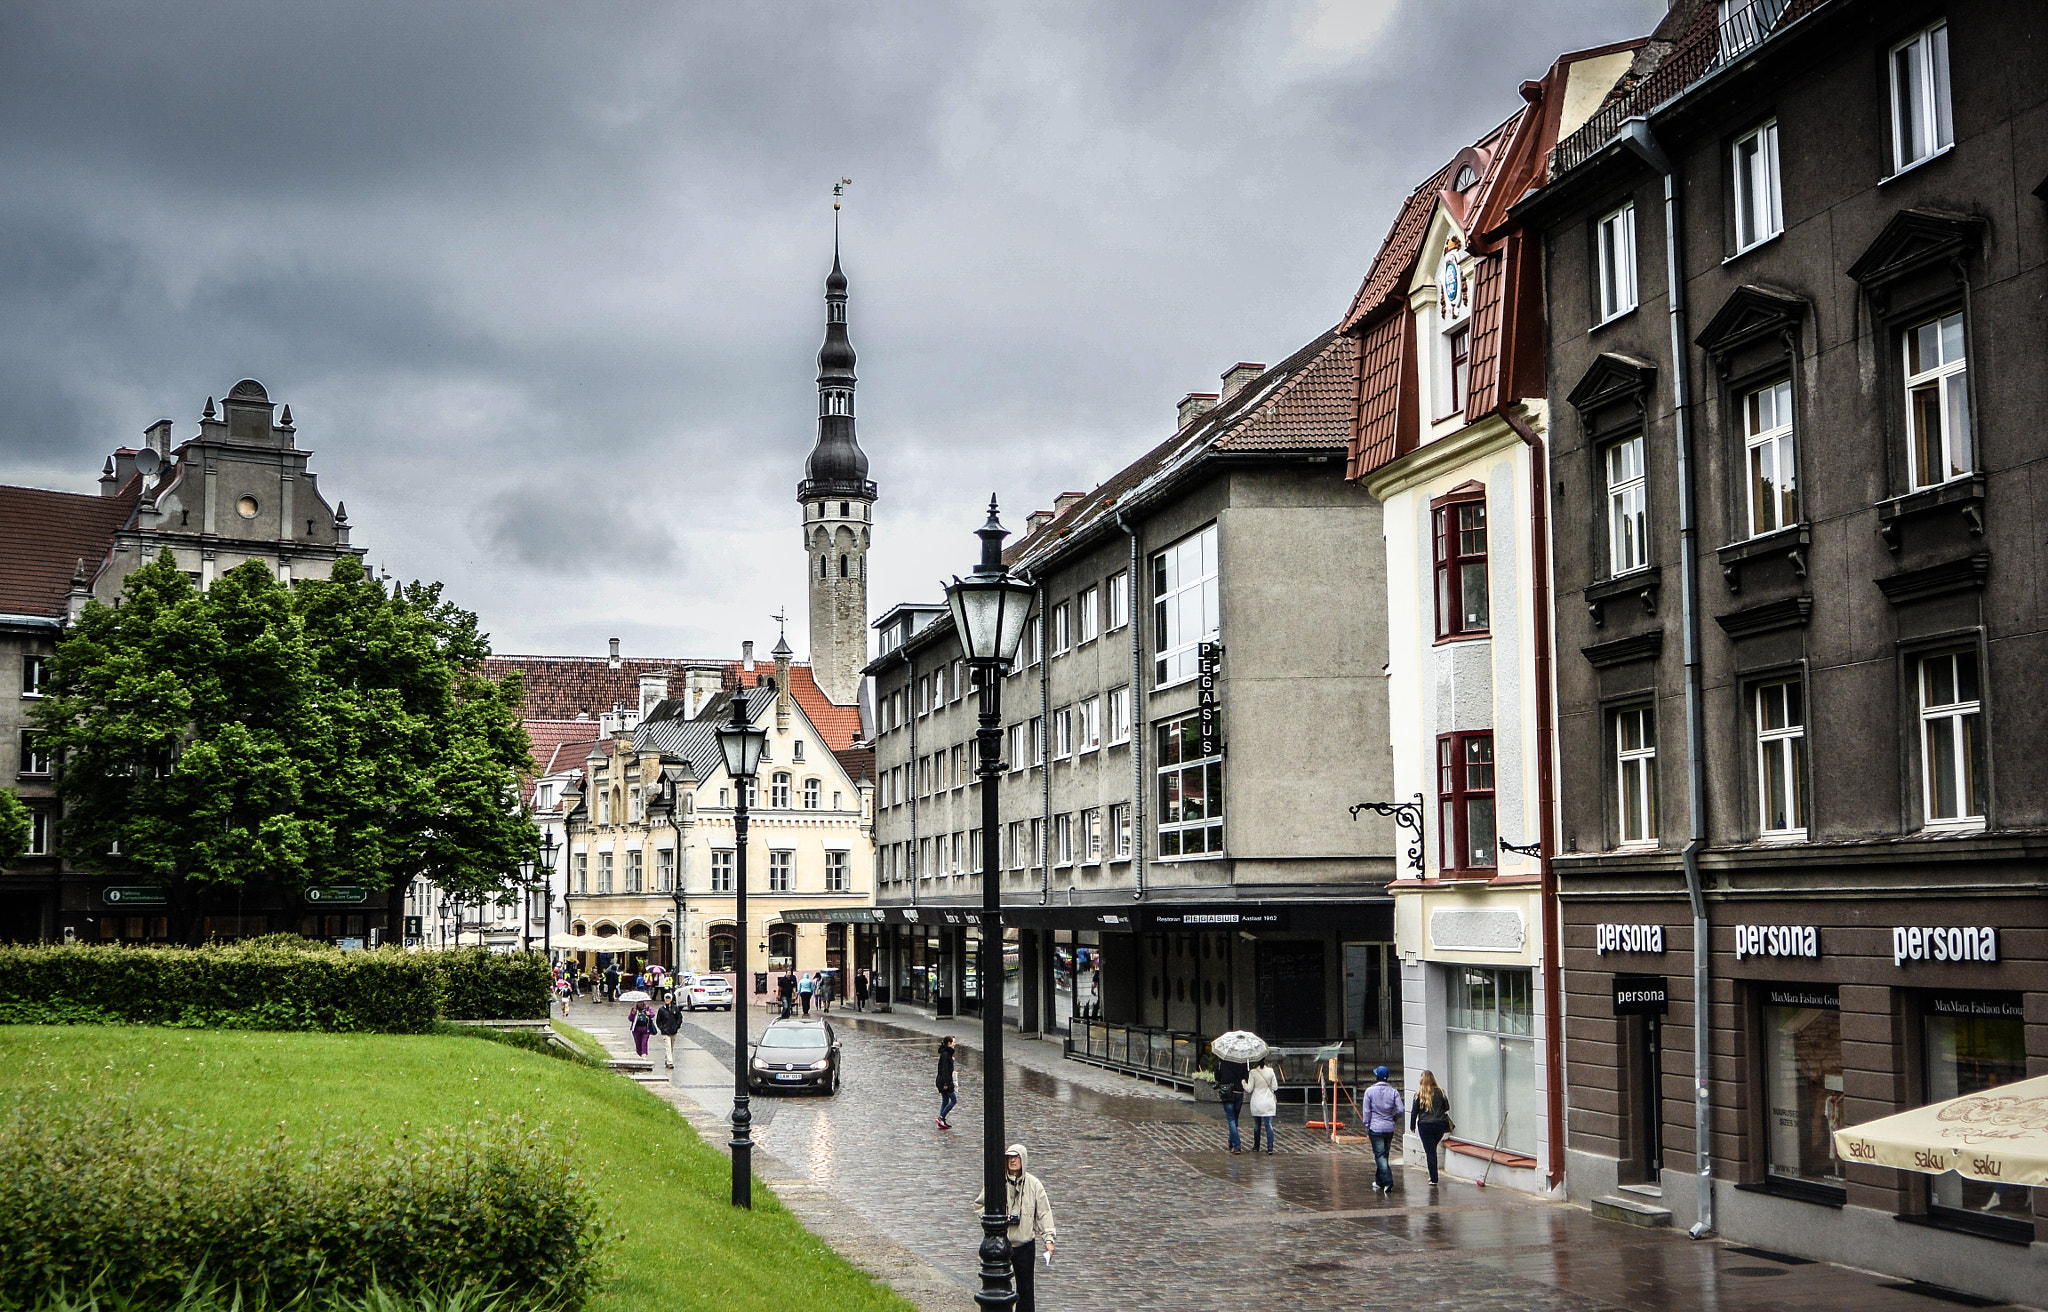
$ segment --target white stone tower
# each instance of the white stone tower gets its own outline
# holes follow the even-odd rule
[[[867,656],[867,559],[877,488],[868,478],[868,461],[855,436],[855,354],[849,340],[846,318],[847,280],[840,267],[835,215],[834,263],[825,285],[827,316],[825,340],[819,356],[817,442],[807,462],[805,479],[798,485],[808,566],[810,664],[814,678],[828,698],[840,705],[857,705]]]

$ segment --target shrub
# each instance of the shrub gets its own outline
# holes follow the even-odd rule
[[[159,1305],[230,1290],[259,1306],[301,1298],[356,1298],[376,1291],[404,1297],[460,1291],[513,1294],[523,1304],[578,1307],[593,1289],[613,1234],[571,1162],[572,1146],[516,1121],[478,1122],[371,1143],[324,1128],[302,1143],[280,1131],[266,1142],[248,1142],[184,1118],[177,1122],[108,1097],[83,1100],[40,1094],[24,1098],[0,1125],[0,1302],[31,1305],[58,1290]]]
[[[196,948],[131,948],[79,945],[0,947],[0,1023],[139,1023],[208,1028],[406,1033],[427,1033],[439,1014],[440,975],[428,954],[389,950],[348,952],[303,940],[272,939]]]
[[[429,959],[440,981],[441,1015],[448,1019],[477,1020],[548,1019],[550,1012],[552,972],[544,956],[538,953],[493,954],[479,947],[421,954]]]

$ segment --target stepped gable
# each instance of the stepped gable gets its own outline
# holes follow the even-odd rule
[[[598,717],[616,706],[639,707],[639,680],[643,675],[668,672],[672,691],[680,691],[685,667],[722,667],[724,687],[752,686],[775,673],[772,663],[758,661],[753,675],[743,674],[741,661],[676,658],[622,658],[615,670],[606,657],[505,655],[486,658],[483,671],[496,680],[517,670],[526,680],[521,713],[531,729],[535,722],[573,721],[578,714],[587,714],[593,738]],[[834,704],[817,685],[807,663],[792,663],[790,675],[791,693],[834,751],[851,746],[860,736],[859,706]]]
[[[139,500],[141,479],[133,476],[115,496],[90,495],[23,487],[0,486],[0,613],[62,619],[66,616],[73,575],[81,559],[85,561],[88,580],[97,575],[111,550],[114,534],[129,520]]]

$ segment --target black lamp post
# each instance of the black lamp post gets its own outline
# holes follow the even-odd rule
[[[531,943],[532,895],[537,862],[534,857],[528,856],[520,862],[520,919],[522,926],[522,951],[530,951]]]
[[[551,830],[543,830],[540,847],[541,864],[546,873],[543,889],[544,895],[542,905],[544,929],[544,953],[552,963],[551,933],[553,914],[555,904],[552,877],[554,872],[553,861],[557,845]]]
[[[1009,535],[998,520],[995,497],[991,498],[988,521],[976,532],[982,542],[982,559],[967,579],[955,578],[946,590],[959,638],[980,683],[978,730],[982,844],[979,986],[984,1028],[984,1236],[979,1248],[981,1287],[974,1299],[983,1308],[1011,1308],[1015,1305],[1014,1276],[1008,1232],[1003,1084],[1002,927],[999,879],[997,781],[1002,773],[1000,682],[1014,660],[1032,602],[1033,588],[1009,575],[1002,562],[1002,542]]]
[[[750,725],[744,690],[736,690],[732,698],[732,719],[717,730],[725,765],[736,792],[734,813],[736,918],[735,961],[734,1048],[735,1098],[732,1116],[733,1136],[730,1145],[733,1154],[732,1205],[751,1209],[751,1127],[747,1001],[747,977],[746,930],[748,794],[765,745],[766,730]]]

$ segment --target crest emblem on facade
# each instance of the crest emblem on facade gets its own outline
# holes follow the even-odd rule
[[[1461,268],[1462,241],[1455,233],[1447,238],[1438,270],[1439,315],[1445,324],[1465,318],[1470,309],[1469,285]]]

